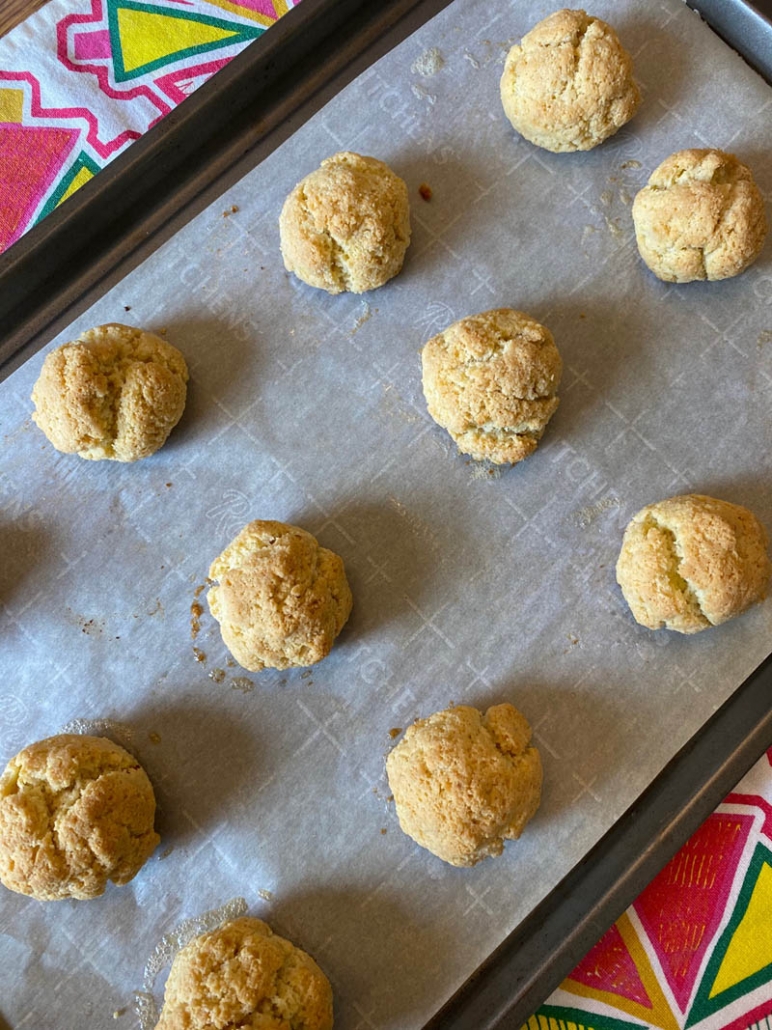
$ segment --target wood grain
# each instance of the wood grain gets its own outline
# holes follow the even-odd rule
[[[47,0],[0,0],[0,38],[35,11],[44,6]]]

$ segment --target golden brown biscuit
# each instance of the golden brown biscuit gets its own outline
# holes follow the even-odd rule
[[[304,178],[287,197],[280,216],[281,249],[285,267],[309,285],[336,294],[346,291],[361,293],[380,287],[400,271],[411,236],[407,186],[383,161],[349,152],[340,152],[324,160],[320,168]]]
[[[162,1011],[156,1030],[309,1030],[331,1030],[333,1023],[333,1002],[331,984],[310,956],[287,940],[274,934],[267,924],[255,918],[243,917],[227,923],[214,931],[195,938],[179,952],[173,962],[166,986]]]
[[[517,839],[540,805],[542,770],[538,749],[530,745],[531,729],[525,717],[509,703],[490,706],[484,715],[474,707],[460,706],[441,711],[411,725],[400,743],[390,752],[386,763],[388,779],[402,830],[424,848],[454,866],[469,866],[502,852],[504,839]]]
[[[235,658],[246,670],[257,671],[267,668],[283,669],[315,664],[327,655],[350,614],[352,599],[341,557],[319,545],[311,534],[297,527],[274,521],[256,521],[248,524],[212,564],[208,576],[217,583],[208,592],[209,609],[219,623],[223,640]]]
[[[640,99],[639,91],[632,77],[632,60],[609,25],[581,10],[564,9],[554,13],[537,24],[508,54],[500,84],[501,100],[507,117],[517,131],[532,143],[553,152],[590,150],[618,131],[636,112]]]
[[[85,459],[130,462],[151,455],[161,447],[180,418],[185,406],[188,371],[184,358],[178,350],[154,334],[135,328],[114,323],[97,327],[81,334],[78,340],[64,344],[47,355],[32,393],[36,410],[32,417],[58,451],[78,454]]]
[[[678,152],[667,158],[652,174],[647,185],[636,195],[632,210],[639,252],[649,269],[661,280],[682,283],[697,280],[720,280],[740,274],[757,258],[762,249],[767,231],[764,201],[749,169],[732,154],[713,149],[692,149]]]
[[[693,494],[674,497],[649,505],[636,514],[626,529],[616,568],[617,580],[636,621],[651,629],[665,628],[688,634],[719,624],[739,614],[765,597],[770,574],[766,532],[753,514],[743,507],[702,495]]]
[[[556,393],[562,371],[562,362],[550,331],[523,312],[504,308],[484,312],[458,321],[428,341],[422,350],[423,386],[429,413],[438,424],[448,430],[460,450],[476,459],[502,464],[519,462],[533,452],[558,404]]]
[[[103,895],[108,881],[123,885],[134,877],[160,841],[153,827],[156,799],[149,778],[133,756],[107,738],[63,734],[29,745],[10,761],[0,781],[0,881],[11,890],[43,900],[88,899]]]

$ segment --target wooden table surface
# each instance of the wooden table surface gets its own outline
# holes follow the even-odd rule
[[[43,6],[48,0],[0,0],[0,36],[2,36],[36,10]]]

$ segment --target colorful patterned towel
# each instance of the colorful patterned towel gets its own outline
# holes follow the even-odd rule
[[[177,105],[300,0],[53,0],[0,42],[0,253],[63,201]]]
[[[760,1030],[770,1030],[772,1011],[772,750],[768,752],[645,890],[526,1025],[531,1030],[640,1030],[641,1026],[666,1030],[743,1030],[754,1025]]]
[[[53,0],[0,43],[0,252],[62,202],[300,0]],[[643,1026],[671,1030],[743,1030],[752,1025],[771,1030],[772,1006],[772,754],[770,750],[526,1025],[531,1030],[632,1030]]]

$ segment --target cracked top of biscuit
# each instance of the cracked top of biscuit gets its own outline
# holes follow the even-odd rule
[[[36,410],[32,417],[58,451],[77,454],[86,459],[131,462],[152,454],[162,446],[181,417],[185,406],[188,372],[185,360],[179,350],[154,334],[113,322],[87,331],[75,341],[64,344],[47,355],[32,393]]]
[[[251,671],[309,666],[327,656],[349,615],[353,602],[342,559],[331,551],[320,546],[311,534],[301,528],[270,520],[257,520],[248,524],[212,564],[208,576],[217,583],[208,592],[208,602],[213,616],[219,622],[223,640],[240,665]]]
[[[688,634],[725,622],[765,597],[771,568],[767,552],[767,533],[753,514],[743,507],[703,495],[692,494],[674,497],[648,506],[636,514],[626,529],[616,569],[617,580],[636,621],[651,629],[665,628]]]
[[[734,155],[715,149],[691,149],[673,153],[653,172],[646,186],[636,195],[632,210],[638,248],[645,263],[658,278],[670,282],[725,279],[741,273],[759,256],[768,232],[763,198],[748,167]]]
[[[63,733],[28,746],[10,761],[0,781],[0,880],[10,889],[45,901],[67,898],[89,899],[103,894],[108,881],[123,885],[134,877],[161,839],[154,831],[155,797],[148,777],[134,757],[108,739]]]
[[[510,703],[491,706],[484,714],[470,706],[458,706],[434,714],[413,724],[387,758],[387,776],[402,830],[423,847],[451,865],[470,866],[487,857],[500,855],[506,839],[517,839],[540,805],[542,769],[538,750],[531,745],[531,729],[525,717]]]
[[[430,416],[451,434],[460,451],[478,460],[488,460],[499,464],[516,463],[533,452],[559,402],[556,393],[562,371],[562,362],[550,331],[523,312],[505,308],[492,310],[462,319],[428,341],[422,350],[423,388]]]
[[[156,1030],[314,1030],[333,1030],[333,991],[325,975],[310,956],[287,940],[274,934],[267,924],[255,918],[244,917],[226,923],[216,930],[196,938],[181,950],[175,958],[166,984],[163,1009]]]
[[[400,271],[411,236],[407,186],[383,161],[349,152],[340,152],[324,160],[320,168],[304,178],[287,197],[279,221],[282,253],[285,267],[309,285],[336,294],[346,291],[361,293],[380,287]]]
[[[581,10],[562,9],[539,22],[508,54],[500,84],[501,100],[507,117],[518,132],[535,145],[554,152],[566,152],[591,149],[616,132],[635,114],[641,97],[633,78],[632,60],[609,25]]]

